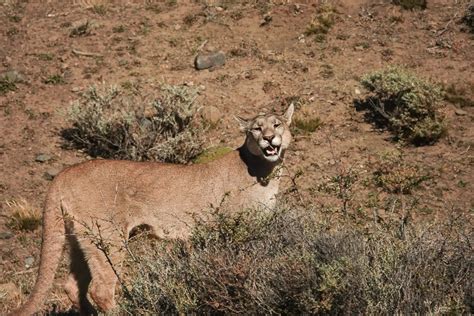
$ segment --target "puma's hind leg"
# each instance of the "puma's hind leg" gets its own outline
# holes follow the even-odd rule
[[[92,299],[102,311],[107,311],[115,307],[115,292],[116,286],[119,280],[118,278],[120,275],[122,262],[124,257],[124,251],[118,247],[111,247],[110,252],[107,256],[99,250],[96,262],[93,264],[96,266],[100,266],[100,270],[92,270],[92,280],[89,289],[89,293]]]
[[[91,279],[88,290],[89,295],[101,311],[108,311],[112,309],[116,306],[115,299],[115,290],[118,280],[118,276],[121,270],[122,262],[124,258],[123,241],[119,233],[109,231],[105,238],[102,234],[101,239],[97,240],[96,236],[91,237],[89,236],[81,238],[80,243],[83,251],[90,271]]]

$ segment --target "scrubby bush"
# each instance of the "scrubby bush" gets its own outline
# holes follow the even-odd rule
[[[416,145],[422,145],[434,143],[445,133],[446,128],[439,110],[442,94],[441,89],[437,86],[419,78],[412,74],[400,68],[392,67],[385,70],[373,72],[364,76],[361,80],[362,86],[372,93],[364,102],[367,108],[371,110],[371,114],[370,118],[380,125],[389,129],[394,133],[397,138],[410,142]]]
[[[161,95],[150,102],[141,100],[126,94],[116,87],[101,89],[92,87],[85,92],[80,100],[74,103],[69,112],[69,118],[74,127],[63,132],[65,137],[74,147],[84,149],[92,156],[97,157],[127,159],[140,161],[147,160],[155,160],[169,162],[185,163],[189,161],[202,151],[202,126],[194,120],[197,107],[195,103],[197,90],[183,86],[170,86],[164,85],[161,90]]]
[[[171,240],[131,249],[136,261],[131,261],[132,279],[121,307],[128,314],[248,314],[252,315],[275,314],[295,315],[300,314],[385,314],[472,313],[472,267],[473,253],[469,238],[469,225],[461,228],[460,223],[427,229],[422,233],[406,230],[402,235],[397,231],[383,231],[379,227],[371,233],[363,232],[350,226],[330,227],[318,223],[311,210],[248,210],[231,214],[215,211],[206,219],[198,219],[189,241]]]

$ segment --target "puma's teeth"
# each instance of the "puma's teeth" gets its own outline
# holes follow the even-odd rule
[[[264,149],[266,155],[268,156],[277,155],[278,153],[279,147],[274,147],[270,146]]]

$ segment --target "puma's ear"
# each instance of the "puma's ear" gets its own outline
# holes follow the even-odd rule
[[[284,114],[283,117],[286,121],[286,124],[289,125],[291,124],[292,118],[294,111],[294,105],[292,102]]]
[[[243,118],[238,116],[234,116],[235,120],[239,123],[239,126],[241,131],[244,132],[248,131],[249,127],[249,121]]]

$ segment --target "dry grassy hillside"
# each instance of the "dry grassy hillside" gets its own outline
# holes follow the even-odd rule
[[[400,227],[419,231],[431,226],[472,233],[473,188],[474,8],[467,0],[406,1],[375,0],[296,1],[228,0],[163,1],[58,1],[0,0],[0,315],[11,310],[25,300],[34,283],[39,260],[41,208],[49,183],[62,168],[95,157],[109,157],[131,159],[157,159],[186,163],[207,147],[240,146],[243,138],[232,115],[249,116],[264,110],[282,111],[291,103],[295,103],[294,139],[285,163],[288,174],[283,183],[284,200],[294,208],[310,211],[315,221],[331,229],[353,227],[365,232]],[[154,101],[171,102],[166,87],[181,96],[192,98],[194,112],[182,118],[196,121],[199,126],[189,125],[193,130],[180,141],[170,141],[157,152],[146,152],[148,136],[140,134],[132,153],[130,147],[122,148],[125,156],[96,147],[97,138],[91,138],[79,144],[71,141],[71,131],[94,121],[84,113],[87,104],[95,100],[88,92],[92,85],[100,91],[115,86],[120,92],[119,108],[135,113],[140,124],[144,105]],[[67,312],[69,304],[60,286],[67,267],[65,259],[47,304],[50,311]],[[209,70],[195,70],[195,55],[224,51],[226,64]],[[216,310],[176,306],[166,301],[171,312],[233,312],[252,309],[243,303],[234,310],[211,304]],[[339,304],[336,297],[324,294],[315,308],[304,311],[313,313],[336,312],[331,306]],[[463,248],[466,256],[456,261],[472,276],[472,247]],[[369,76],[388,69],[402,69],[393,82],[388,72],[379,80]],[[345,238],[323,244],[332,250]],[[285,308],[281,307],[264,311],[279,313]],[[400,110],[398,102],[406,102],[407,109]],[[114,129],[103,137],[119,134]],[[404,311],[370,309],[374,312]],[[341,252],[341,256],[352,256],[353,252]],[[430,119],[414,127],[425,116]],[[363,247],[356,237],[355,248]],[[135,126],[126,131],[142,130]]]

